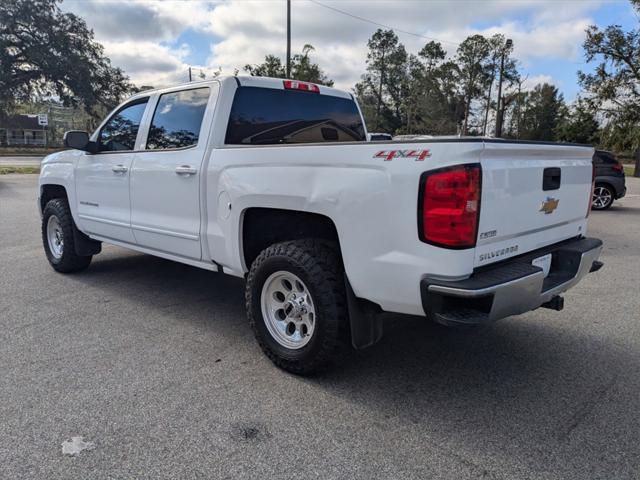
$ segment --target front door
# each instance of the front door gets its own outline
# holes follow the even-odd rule
[[[200,224],[200,184],[210,122],[202,119],[211,115],[213,108],[207,109],[212,86],[163,93],[158,98],[146,137],[142,139],[145,147],[136,153],[131,170],[131,222],[134,235],[139,246],[169,253],[192,259],[201,259]]]
[[[102,127],[97,136],[99,152],[95,154],[85,154],[79,157],[75,174],[76,178],[77,208],[81,231],[105,238],[131,243],[135,243],[130,221],[131,210],[129,189],[130,173],[139,129],[148,101],[147,97],[132,101],[116,111]]]

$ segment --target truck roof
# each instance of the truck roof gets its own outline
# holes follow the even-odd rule
[[[277,89],[284,89],[284,81],[288,79],[279,78],[250,76],[220,76],[213,79],[209,79],[187,82],[165,87],[141,91],[131,96],[130,99],[151,94],[160,93],[173,90],[184,87],[193,87],[204,86],[218,82],[222,84],[229,82],[237,82],[238,86],[242,86]],[[353,100],[353,96],[348,92],[335,88],[317,84],[322,95],[329,95]]]

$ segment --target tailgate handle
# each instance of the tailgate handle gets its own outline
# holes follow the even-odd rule
[[[549,167],[544,169],[543,178],[543,186],[542,184],[543,191],[556,190],[560,188],[561,182],[561,169],[558,167]]]

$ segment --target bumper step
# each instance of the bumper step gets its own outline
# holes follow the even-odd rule
[[[445,312],[434,313],[433,319],[438,323],[448,326],[474,326],[489,322],[489,314],[476,310],[468,308],[469,309],[463,309]]]
[[[576,284],[587,274],[602,268],[602,263],[597,260],[602,248],[602,241],[594,238],[577,238],[547,247],[492,265],[479,268],[468,279],[452,281],[424,278],[421,283],[423,307],[426,313],[438,322],[447,325],[469,325],[480,324],[533,310],[539,307],[561,310],[564,305],[561,294]],[[552,254],[551,269],[546,279],[541,268],[531,264],[532,260],[545,254]]]

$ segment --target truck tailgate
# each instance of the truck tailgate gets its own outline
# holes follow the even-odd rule
[[[482,193],[475,262],[476,267],[493,263],[586,233],[586,217],[591,197],[593,148],[589,147],[568,145],[556,145],[498,142],[486,142],[481,156],[482,174]]]

